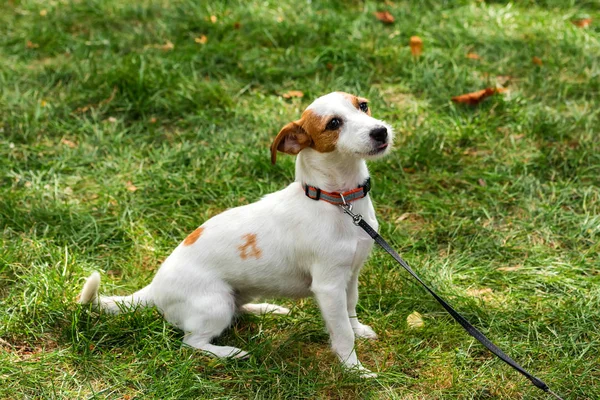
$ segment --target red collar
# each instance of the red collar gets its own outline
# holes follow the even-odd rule
[[[316,187],[305,184],[304,187],[305,195],[314,200],[322,200],[335,205],[341,205],[355,201],[366,197],[371,189],[371,182],[369,176],[363,185],[358,186],[358,188],[343,192],[326,192]]]

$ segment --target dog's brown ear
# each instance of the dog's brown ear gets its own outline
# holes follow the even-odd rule
[[[285,153],[294,155],[299,153],[301,150],[310,145],[311,139],[307,132],[296,122],[289,123],[283,127],[274,140],[271,146],[271,163],[275,165],[277,150]]]

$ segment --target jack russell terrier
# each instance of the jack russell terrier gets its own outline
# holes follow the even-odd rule
[[[358,275],[373,246],[373,240],[354,224],[339,206],[348,203],[377,231],[378,225],[368,192],[370,188],[369,174],[365,160],[377,159],[389,153],[393,138],[393,131],[389,125],[372,117],[366,99],[335,91],[317,99],[303,112],[301,119],[284,125],[271,146],[271,161],[275,163],[277,152],[297,155],[295,181],[284,189],[267,195],[258,202],[228,210],[211,218],[189,235],[164,262],[149,285],[129,296],[97,296],[101,277],[97,271],[88,278],[79,297],[79,304],[89,304],[111,313],[119,313],[132,306],[157,307],[166,320],[185,332],[183,343],[219,357],[245,357],[249,353],[234,347],[212,345],[211,340],[220,335],[231,323],[236,312],[288,314],[290,310],[277,305],[248,303],[257,298],[285,296],[295,298],[315,296],[330,336],[332,348],[345,367],[358,371],[363,378],[375,375],[361,365],[354,350],[355,337],[377,339],[376,333],[357,319]]]

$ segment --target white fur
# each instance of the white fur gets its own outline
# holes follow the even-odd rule
[[[161,266],[151,284],[130,296],[118,297],[97,297],[101,277],[96,273],[92,274],[84,286],[80,299],[80,303],[92,303],[110,312],[119,313],[123,307],[156,305],[168,321],[185,331],[184,343],[220,357],[244,357],[247,353],[233,347],[213,345],[209,342],[229,326],[236,311],[287,314],[289,309],[269,304],[246,304],[257,298],[280,296],[299,298],[312,295],[316,298],[331,338],[331,346],[345,367],[359,371],[362,376],[374,376],[358,362],[354,347],[355,336],[376,339],[376,332],[356,319],[356,306],[358,299],[358,275],[374,243],[338,206],[306,198],[302,185],[308,183],[330,192],[351,190],[364,182],[369,175],[364,159],[377,157],[388,152],[390,146],[378,155],[370,155],[376,146],[369,137],[370,130],[382,126],[387,127],[391,144],[392,132],[388,125],[359,111],[343,95],[332,93],[316,100],[309,108],[316,114],[342,118],[344,122],[334,152],[320,153],[310,148],[303,149],[298,155],[296,163],[296,180],[284,189],[266,196],[258,202],[228,210],[203,223],[204,232],[196,242],[188,246],[180,244]],[[378,226],[371,200],[368,196],[353,203],[353,211],[360,214],[376,230]],[[245,234],[255,234],[260,257],[240,258]]]

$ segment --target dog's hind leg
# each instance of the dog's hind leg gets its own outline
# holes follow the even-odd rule
[[[263,303],[256,304],[248,303],[240,307],[240,311],[247,313],[255,314],[259,315],[271,313],[271,314],[286,315],[290,313],[290,311],[288,308],[276,305],[275,304]]]
[[[211,344],[211,340],[220,335],[230,324],[233,318],[235,311],[235,299],[229,287],[224,282],[215,282],[210,289],[210,292],[206,293],[201,296],[195,296],[188,299],[185,304],[179,304],[180,316],[182,322],[181,326],[186,333],[183,342],[184,344],[209,353],[217,357],[224,358],[242,358],[247,357],[248,353],[238,348],[229,346],[219,346]]]

